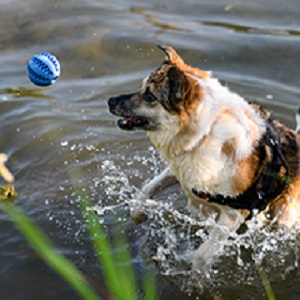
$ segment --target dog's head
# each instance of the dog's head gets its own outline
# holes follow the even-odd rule
[[[120,128],[125,130],[142,129],[149,131],[159,130],[165,127],[167,123],[176,122],[181,125],[187,122],[193,114],[202,98],[202,89],[199,84],[199,80],[205,80],[210,74],[206,72],[186,65],[172,47],[168,46],[157,46],[166,53],[166,58],[162,65],[148,77],[144,80],[140,90],[130,94],[123,94],[115,97],[111,97],[108,101],[109,108],[111,113],[121,118],[117,123]]]

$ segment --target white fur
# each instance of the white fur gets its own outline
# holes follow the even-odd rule
[[[228,88],[221,85],[217,79],[212,78],[208,78],[207,81],[197,80],[203,89],[204,98],[200,104],[196,113],[196,119],[198,124],[198,128],[193,136],[189,136],[189,140],[184,149],[177,148],[181,141],[178,141],[178,133],[181,128],[177,117],[169,114],[163,110],[159,111],[163,126],[159,131],[152,132],[148,132],[149,137],[156,146],[161,152],[163,158],[168,164],[172,173],[176,176],[189,197],[193,197],[190,192],[193,187],[201,191],[213,194],[234,195],[234,191],[232,185],[232,178],[235,174],[237,169],[237,163],[250,155],[256,142],[251,138],[254,136],[260,137],[264,132],[265,128],[263,120],[257,115],[252,107],[238,95],[228,90]],[[224,155],[221,150],[225,142],[234,138],[236,142],[236,154],[234,159]],[[226,122],[220,115],[222,109],[227,109],[234,117],[234,122]]]
[[[182,126],[178,117],[170,114],[163,109],[155,110],[162,125],[158,131],[148,132],[150,139],[161,152],[163,158],[167,163],[170,170],[166,170],[159,176],[155,178],[143,188],[147,195],[152,197],[152,191],[163,188],[160,182],[170,178],[170,172],[176,177],[188,198],[188,204],[196,214],[199,214],[199,206],[208,207],[209,211],[218,213],[218,225],[211,230],[209,239],[205,241],[195,253],[193,261],[193,268],[198,270],[207,271],[210,267],[215,255],[222,251],[224,243],[232,231],[236,231],[244,221],[245,215],[242,211],[208,202],[195,196],[191,191],[193,188],[211,194],[236,195],[232,183],[238,167],[238,162],[248,157],[252,152],[254,146],[265,130],[264,122],[251,106],[239,96],[220,84],[218,80],[210,77],[205,81],[195,78],[203,90],[204,99],[199,99],[199,105],[193,117],[194,134],[181,134]],[[234,157],[229,157],[221,151],[224,143],[234,139],[236,147]],[[226,118],[226,114],[222,113],[225,109],[230,113],[230,123]],[[141,217],[138,212],[133,217]],[[228,227],[225,233],[224,230],[224,226]]]
[[[251,154],[254,146],[265,131],[265,126],[264,122],[251,106],[239,96],[220,84],[217,79],[209,77],[205,82],[197,78],[198,84],[202,87],[204,98],[199,100],[199,105],[192,121],[196,126],[194,135],[179,135],[182,128],[177,116],[171,115],[161,108],[158,112],[162,127],[157,131],[148,133],[151,140],[161,152],[163,159],[167,162],[171,172],[177,178],[188,198],[188,204],[196,214],[199,214],[199,206],[208,207],[210,211],[218,212],[218,226],[211,230],[209,239],[205,241],[195,253],[193,261],[193,268],[198,270],[207,271],[210,267],[215,255],[222,251],[224,243],[232,231],[236,231],[246,218],[242,211],[208,202],[195,196],[191,191],[193,188],[211,194],[236,195],[233,184],[239,162]],[[229,157],[221,151],[224,143],[234,139],[236,145],[234,157]],[[154,190],[159,182],[158,177],[146,186],[145,190]],[[222,113],[225,109],[230,113],[230,123],[226,118],[226,114]],[[180,139],[188,139],[182,144]],[[170,172],[164,171],[162,177]],[[226,233],[221,228],[227,227]],[[180,147],[181,143],[184,147]]]

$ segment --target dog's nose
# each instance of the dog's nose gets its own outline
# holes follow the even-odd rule
[[[108,105],[111,107],[113,107],[117,106],[117,105],[119,101],[119,97],[110,97],[108,101]]]

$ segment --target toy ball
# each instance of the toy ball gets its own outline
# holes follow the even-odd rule
[[[30,81],[34,84],[38,86],[48,86],[53,84],[59,78],[60,74],[60,64],[56,57],[51,54],[46,52],[43,52],[33,56],[29,61],[27,65],[27,71]]]

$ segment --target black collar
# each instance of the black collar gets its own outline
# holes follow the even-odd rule
[[[262,138],[260,145],[263,155],[263,161],[267,158],[266,148],[269,148],[271,153],[271,159],[264,164],[259,170],[256,181],[243,193],[236,196],[213,195],[199,191],[194,188],[192,189],[192,193],[197,196],[210,202],[229,206],[236,209],[245,209],[250,211],[250,213],[246,220],[252,219],[253,211],[256,210],[259,212],[265,210],[269,202],[274,199],[280,194],[282,193],[287,184],[288,180],[289,170],[286,161],[282,152],[282,149],[280,141],[280,135],[275,127],[273,119],[269,118],[266,121],[266,131]],[[284,175],[280,174],[282,169],[284,170]]]

